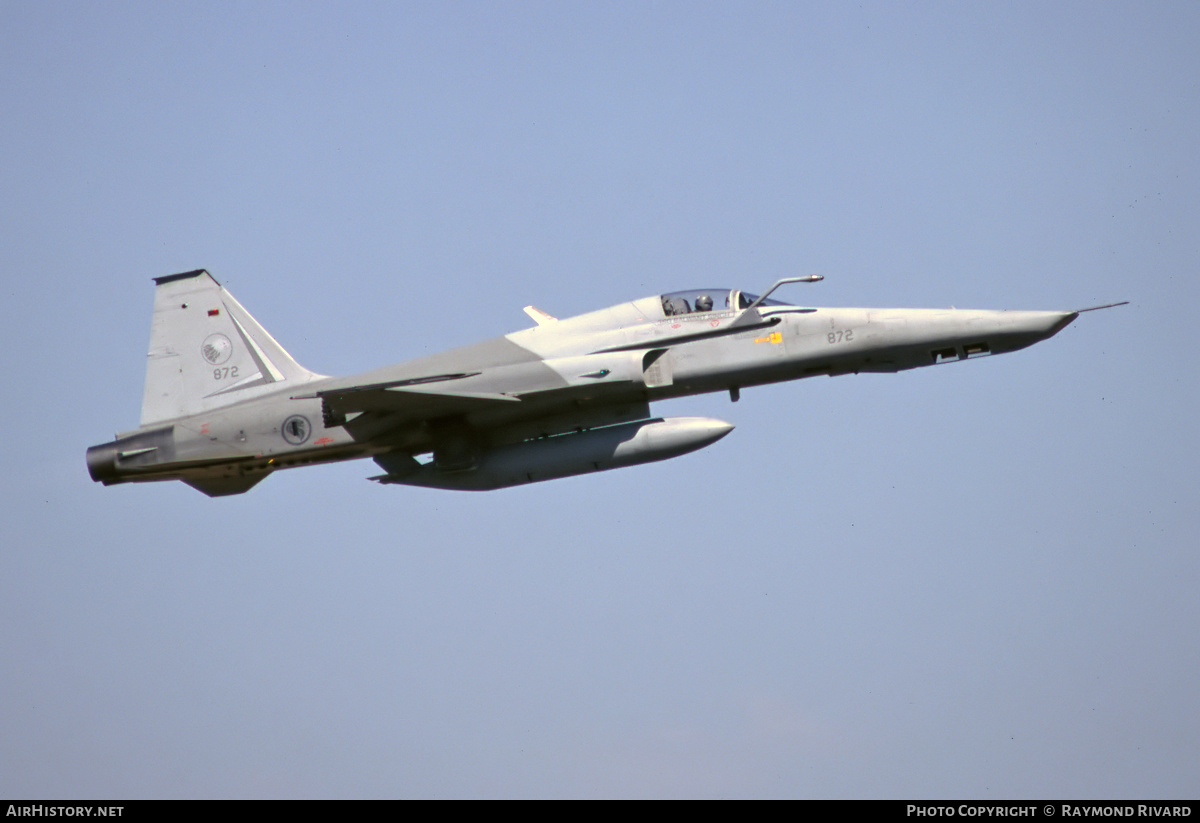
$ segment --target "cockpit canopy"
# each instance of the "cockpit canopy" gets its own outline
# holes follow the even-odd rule
[[[666,316],[673,316],[746,309],[757,299],[757,295],[746,293],[736,289],[718,289],[698,289],[668,293],[661,296],[663,311]],[[758,305],[765,307],[770,306],[786,306],[791,304],[768,298]]]

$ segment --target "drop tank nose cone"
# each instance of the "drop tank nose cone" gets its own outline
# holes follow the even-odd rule
[[[640,434],[646,439],[640,448],[673,456],[706,447],[716,442],[733,430],[734,426],[728,422],[713,418],[697,417],[680,417],[666,419],[645,427]]]
[[[692,441],[706,445],[713,443],[725,436],[735,428],[733,424],[715,418],[693,417],[691,418],[676,418],[671,421],[677,431]]]

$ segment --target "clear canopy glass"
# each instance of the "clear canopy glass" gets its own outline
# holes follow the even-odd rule
[[[759,297],[739,290],[738,289],[697,289],[668,293],[661,296],[663,311],[666,316],[677,316],[718,311],[741,310],[749,307]],[[762,307],[791,305],[780,301],[768,298],[761,303]]]

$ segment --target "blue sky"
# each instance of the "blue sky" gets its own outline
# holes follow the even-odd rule
[[[1193,359],[1200,219],[1200,7],[1193,3],[583,3],[109,4],[0,2],[0,282],[8,347],[0,567],[0,795],[12,797],[1194,797],[1200,763],[1197,377]],[[815,305],[1068,309],[1127,299],[1132,305],[1082,317],[1052,340],[1016,354],[896,375],[813,380],[661,404],[659,413],[722,417],[738,428],[713,448],[660,464],[479,495],[374,485],[368,462],[277,473],[245,496],[213,501],[178,483],[102,488],[88,480],[83,450],[137,424],[154,276],[206,267],[309,369],[344,375],[523,328],[526,303],[563,317],[658,292],[723,284],[759,292],[780,276],[819,271],[827,280],[779,295]]]

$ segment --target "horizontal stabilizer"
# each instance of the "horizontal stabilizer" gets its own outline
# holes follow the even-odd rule
[[[235,495],[244,493],[257,484],[266,477],[266,473],[254,475],[206,476],[186,476],[181,478],[186,484],[210,497],[218,497]]]

